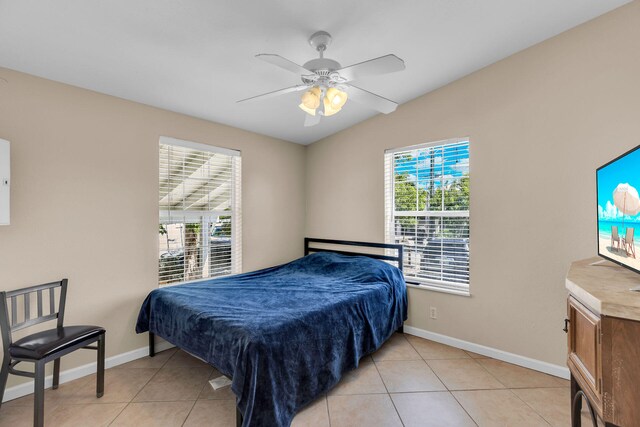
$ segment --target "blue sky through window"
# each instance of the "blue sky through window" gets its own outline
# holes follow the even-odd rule
[[[416,183],[419,188],[427,188],[432,179],[435,187],[437,188],[450,181],[461,178],[469,173],[469,144],[467,140],[459,143],[431,147],[408,152],[406,156],[396,156],[394,168],[396,174],[407,174],[410,182]]]

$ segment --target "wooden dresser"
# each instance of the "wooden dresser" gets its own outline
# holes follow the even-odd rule
[[[569,293],[565,326],[568,333],[568,364],[571,374],[571,398],[583,392],[595,412],[607,426],[631,427],[640,426],[640,292],[629,291],[631,287],[640,286],[640,275],[601,258],[593,258],[572,263],[566,279],[566,287]],[[575,417],[572,410],[572,426],[580,426],[580,416]]]

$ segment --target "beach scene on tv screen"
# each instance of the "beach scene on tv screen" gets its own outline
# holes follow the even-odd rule
[[[599,170],[597,174],[598,182],[598,242],[599,254],[610,258],[640,271],[640,246],[638,241],[640,230],[640,148],[608,165]]]

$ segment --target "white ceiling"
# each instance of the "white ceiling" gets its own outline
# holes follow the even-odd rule
[[[357,1],[317,0],[134,0],[0,0],[0,66],[166,109],[303,144],[311,143],[373,116],[377,113],[353,102],[347,103],[341,112],[310,128],[303,127],[304,113],[298,108],[299,92],[260,102],[236,104],[236,100],[300,83],[295,75],[254,58],[257,53],[277,53],[299,64],[315,57],[316,53],[307,43],[308,35],[320,29],[333,34],[333,43],[325,55],[345,66],[392,52],[406,61],[406,71],[363,79],[357,85],[401,104],[628,2],[624,0],[364,0]]]

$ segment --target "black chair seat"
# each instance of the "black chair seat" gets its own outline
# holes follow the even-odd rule
[[[9,374],[34,378],[34,410],[33,423],[34,427],[44,427],[44,413],[45,369],[47,363],[53,362],[53,374],[52,389],[58,389],[60,377],[60,361],[62,357],[79,349],[91,349],[97,352],[96,398],[101,398],[104,394],[105,350],[106,331],[102,327],[89,325],[73,326],[64,326],[64,318],[68,279],[9,291],[0,291],[0,332],[4,357],[0,365],[0,406],[1,406]],[[12,333],[49,321],[55,321],[57,328],[27,335],[17,341],[12,341]],[[15,368],[23,363],[34,363],[33,372]],[[58,295],[58,304],[54,303]]]
[[[84,325],[82,326],[76,326],[60,327],[36,333],[25,337],[12,343],[9,348],[9,352],[12,357],[18,359],[40,360],[54,353],[79,343],[90,338],[97,337],[105,333],[105,329],[97,326]]]

